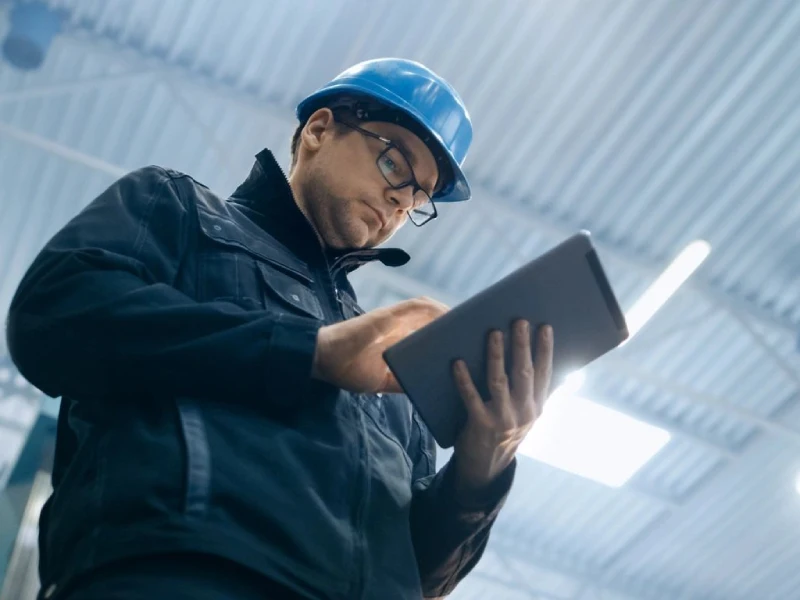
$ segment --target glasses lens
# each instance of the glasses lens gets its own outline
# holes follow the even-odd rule
[[[387,183],[392,187],[397,189],[412,185],[417,186],[412,168],[404,154],[395,147],[390,146],[379,155],[377,162],[378,167]],[[437,216],[436,209],[429,195],[423,189],[417,189],[414,195],[414,206],[409,212],[410,219],[416,226],[421,226]]]
[[[420,226],[431,220],[437,216],[437,212],[434,204],[426,193],[419,189],[414,196],[415,205],[409,213],[409,217],[415,225]]]
[[[393,187],[399,187],[407,184],[413,180],[413,172],[405,156],[395,147],[390,147],[380,154],[378,161],[378,166],[387,182]]]

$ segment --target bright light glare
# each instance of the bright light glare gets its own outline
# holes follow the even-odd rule
[[[566,396],[548,403],[543,414],[519,449],[520,453],[560,469],[612,487],[621,487],[643,466],[666,445],[671,436],[667,431],[637,420],[627,415],[582,398]]]
[[[797,493],[800,494],[800,474],[799,472],[796,478],[795,485],[795,486]]]
[[[557,398],[576,396],[584,384],[587,376],[583,370],[573,372],[566,377],[563,384],[553,391],[548,401]]]
[[[665,270],[637,301],[625,315],[630,335],[629,340],[637,333],[701,265],[708,256],[711,250],[710,243],[699,239],[686,246]]]

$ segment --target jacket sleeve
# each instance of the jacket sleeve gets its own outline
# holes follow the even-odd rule
[[[156,167],[147,167],[128,174],[113,184],[59,231],[37,256],[20,283],[10,307],[6,331],[9,353],[23,376],[49,396],[69,396],[89,401],[107,398],[110,394],[233,398],[258,402],[299,397],[309,383],[316,339],[321,322],[308,318],[246,310],[230,302],[200,303],[173,287],[183,255],[197,231],[194,201],[170,172]]]
[[[421,438],[419,456],[414,457],[414,473],[422,476],[415,481],[410,520],[411,533],[425,598],[440,598],[451,594],[459,582],[470,573],[480,560],[488,542],[491,528],[504,504],[512,485],[516,466],[516,458],[511,464],[479,497],[459,498],[455,491],[455,453],[439,472],[434,474],[436,445],[416,413],[414,417]]]

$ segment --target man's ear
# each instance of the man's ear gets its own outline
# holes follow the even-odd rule
[[[301,142],[306,149],[311,152],[315,152],[319,150],[326,135],[333,131],[335,122],[332,111],[328,108],[321,108],[314,112],[307,121],[303,129],[301,136]]]

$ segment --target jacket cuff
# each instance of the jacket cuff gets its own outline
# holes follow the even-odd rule
[[[456,464],[457,458],[454,453],[446,467],[446,472],[441,484],[448,489],[448,495],[462,513],[474,513],[485,515],[497,512],[504,502],[513,484],[517,462],[516,456],[504,471],[497,476],[491,483],[479,490],[472,491],[468,494],[458,493],[456,482],[457,473]]]
[[[323,322],[313,319],[284,314],[279,316],[273,328],[268,351],[267,366],[270,395],[275,394],[279,403],[292,403],[297,399],[304,398],[310,390],[312,369],[318,334]]]

